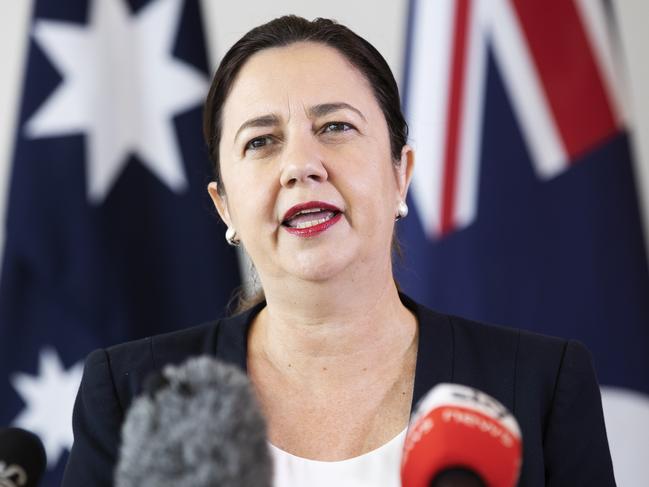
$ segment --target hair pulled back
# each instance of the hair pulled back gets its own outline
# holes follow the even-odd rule
[[[221,177],[219,147],[222,130],[222,110],[239,71],[251,56],[265,49],[287,46],[299,42],[316,42],[334,48],[366,77],[388,125],[392,160],[399,161],[402,147],[406,144],[408,129],[401,108],[397,84],[387,63],[380,53],[367,41],[353,32],[348,28],[329,19],[319,18],[312,21],[293,15],[286,15],[252,29],[231,47],[223,58],[214,76],[204,108],[203,131],[212,165],[215,180],[220,192],[224,190]]]

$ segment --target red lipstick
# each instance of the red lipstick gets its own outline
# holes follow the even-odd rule
[[[293,206],[285,213],[282,225],[290,234],[302,237],[311,237],[323,232],[339,221],[342,215],[341,210],[337,207],[328,203],[319,201],[312,201]],[[317,210],[321,210],[324,215],[325,220],[310,226],[308,221],[304,222],[304,217],[310,214],[317,213]],[[290,220],[295,218],[298,219],[302,217],[302,221],[297,223],[291,224]],[[314,215],[313,221],[319,220],[318,215]],[[303,226],[306,222],[308,226]]]

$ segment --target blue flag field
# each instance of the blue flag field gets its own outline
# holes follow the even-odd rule
[[[223,230],[205,190],[211,174],[201,135],[201,111],[209,80],[202,24],[197,0],[73,0],[62,2],[39,0],[34,5],[9,190],[6,237],[0,281],[0,425],[14,424],[39,434],[46,448],[49,468],[42,486],[58,486],[72,438],[71,410],[86,354],[96,348],[199,323],[223,314],[232,289],[240,282],[236,255],[223,239]]]
[[[628,126],[612,20],[604,2],[503,0],[489,2],[465,0],[433,2],[411,0],[404,104],[417,160],[409,201],[413,215],[398,225],[406,259],[400,271],[399,282],[413,297],[436,309],[480,320],[583,341],[591,351],[602,390],[608,433],[619,485],[640,485],[646,481],[646,438],[637,432],[649,426],[649,274],[629,143]]]

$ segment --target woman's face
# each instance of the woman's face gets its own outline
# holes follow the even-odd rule
[[[388,129],[384,116],[366,79],[335,49],[316,43],[297,43],[286,47],[266,49],[252,56],[240,71],[222,110],[222,133],[219,148],[225,196],[218,195],[213,182],[209,189],[221,216],[227,224],[233,226],[255,265],[264,284],[267,278],[281,279],[290,276],[311,281],[322,281],[344,273],[353,273],[362,268],[376,271],[390,269],[390,250],[394,221],[399,201],[404,200],[412,168],[412,150],[404,146],[400,165],[395,165],[391,159]]]

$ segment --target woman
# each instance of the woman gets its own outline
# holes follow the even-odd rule
[[[254,263],[265,295],[245,313],[207,325],[94,352],[88,358],[74,413],[75,440],[63,485],[110,485],[124,413],[145,376],[162,365],[205,352],[241,366],[248,373],[268,422],[270,447],[276,460],[277,485],[352,485],[397,486],[399,458],[412,405],[439,381],[472,385],[497,398],[514,413],[521,425],[525,449],[520,486],[614,485],[598,387],[587,350],[576,343],[481,324],[435,313],[400,295],[393,279],[391,258],[395,220],[407,216],[406,196],[414,165],[414,152],[406,143],[407,128],[400,109],[397,85],[384,59],[369,43],[333,21],[319,19],[313,22],[292,16],[279,18],[249,32],[228,51],[215,75],[205,109],[205,134],[216,177],[207,189],[227,229],[227,241],[244,247]]]

